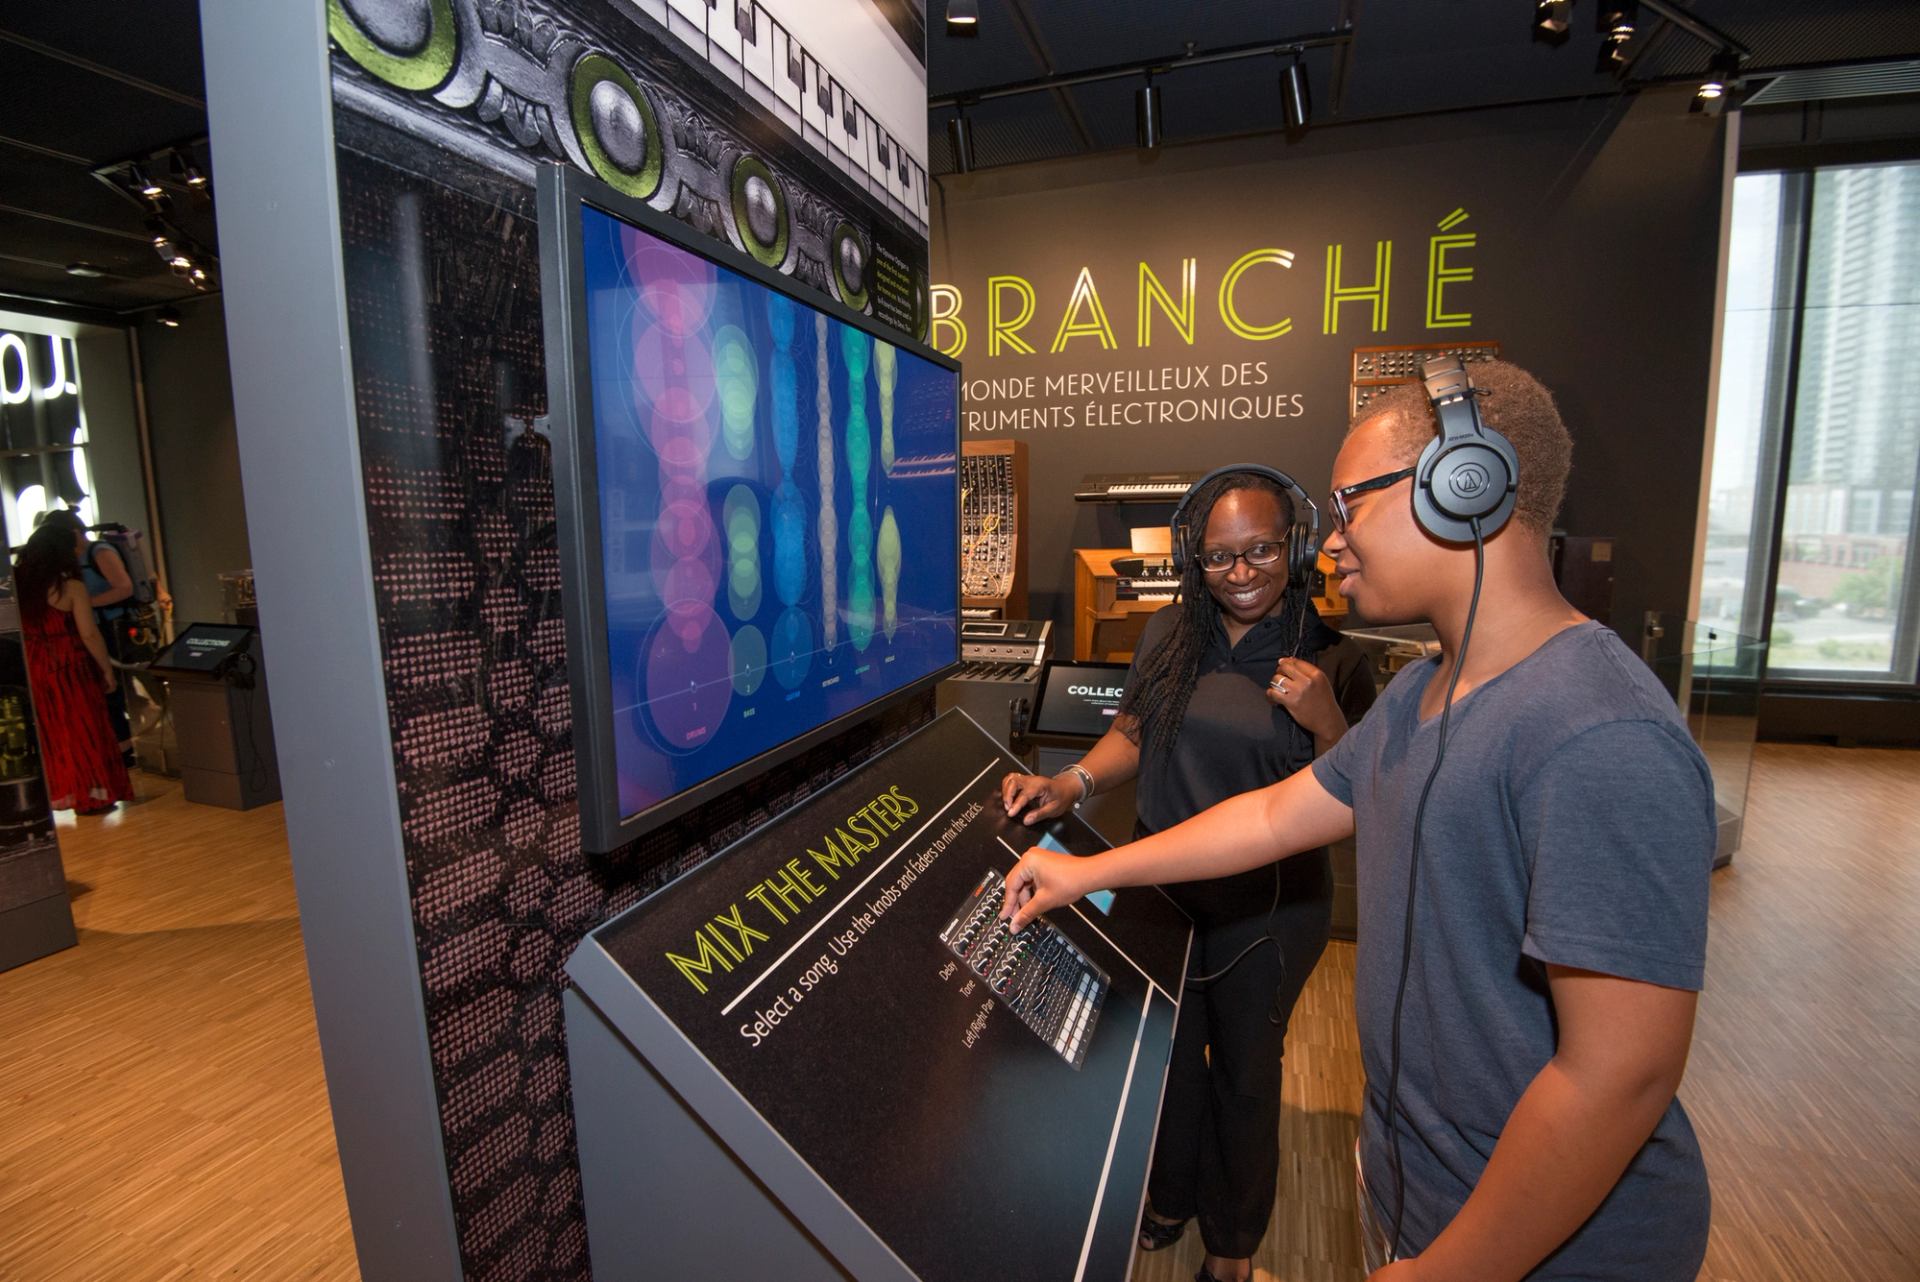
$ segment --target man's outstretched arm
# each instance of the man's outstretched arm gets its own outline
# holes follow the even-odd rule
[[[1077,900],[1091,890],[1211,879],[1254,868],[1353,835],[1353,811],[1325,790],[1312,771],[1303,769],[1272,786],[1233,797],[1170,829],[1094,857],[1079,857],[1032,849],[1007,876],[1003,916],[1011,916],[1016,931],[1044,912]]]

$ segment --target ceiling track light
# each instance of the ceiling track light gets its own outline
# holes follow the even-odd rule
[[[130,164],[128,168],[128,181],[133,190],[140,196],[149,201],[156,201],[165,197],[164,188],[156,181],[138,164]]]
[[[1152,150],[1158,149],[1163,139],[1163,123],[1161,89],[1155,84],[1149,70],[1146,83],[1136,91],[1136,137],[1138,146],[1143,149]]]
[[[197,168],[191,159],[179,149],[174,149],[169,156],[169,167],[175,178],[188,187],[197,191],[206,188],[208,180],[205,174]]]
[[[1572,0],[1536,0],[1535,8],[1534,27],[1536,34],[1552,38],[1564,38],[1568,32],[1571,18]]]
[[[1596,15],[1597,30],[1612,39],[1625,40],[1634,34],[1637,23],[1638,5],[1637,0],[1610,0],[1601,6]]]
[[[1703,112],[1710,115],[1720,115],[1736,86],[1740,71],[1740,58],[1733,50],[1723,49],[1714,54],[1710,60],[1706,76],[1699,86],[1689,108],[1693,112]]]
[[[1627,48],[1636,31],[1638,6],[1637,0],[1615,0],[1601,8],[1597,14],[1597,26],[1603,37],[1596,69],[1603,72],[1623,69],[1628,63]]]
[[[948,36],[969,38],[978,36],[979,12],[979,0],[947,0],[945,21]]]
[[[171,305],[160,307],[155,313],[155,320],[161,325],[171,328],[179,328],[183,321],[182,313],[175,307]]]
[[[1306,128],[1311,123],[1311,106],[1310,87],[1300,50],[1295,48],[1291,61],[1283,66],[1280,85],[1285,123],[1289,129],[1298,130]]]
[[[962,174],[970,173],[975,166],[974,140],[971,123],[960,110],[956,108],[956,113],[947,123],[948,137],[955,171]]]

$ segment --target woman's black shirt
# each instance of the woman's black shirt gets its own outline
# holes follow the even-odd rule
[[[1143,732],[1137,787],[1137,837],[1171,827],[1227,798],[1271,784],[1306,766],[1314,756],[1313,736],[1264,695],[1280,658],[1294,654],[1325,669],[1350,726],[1372,705],[1375,687],[1364,654],[1324,624],[1309,603],[1304,624],[1290,608],[1256,622],[1235,645],[1229,645],[1221,618],[1215,614],[1209,645],[1201,657],[1180,732],[1168,749],[1165,735],[1149,728]],[[1168,886],[1169,895],[1202,925],[1266,913],[1274,899],[1274,872],[1263,867],[1224,878]],[[1279,863],[1281,898],[1317,893],[1326,885],[1325,855],[1306,853]],[[1178,604],[1158,611],[1147,624],[1128,675],[1128,688],[1134,688],[1144,659],[1169,638],[1180,613]]]

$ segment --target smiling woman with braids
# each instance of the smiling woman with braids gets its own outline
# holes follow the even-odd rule
[[[1217,472],[1189,493],[1176,524],[1186,533],[1179,598],[1150,619],[1135,656],[1115,725],[1081,760],[1052,778],[1010,773],[1001,784],[1007,812],[1033,825],[1058,816],[1094,792],[1138,776],[1136,838],[1173,826],[1226,798],[1288,777],[1332,746],[1373,701],[1373,679],[1358,651],[1320,621],[1300,576],[1289,579],[1289,538],[1301,499],[1263,469]],[[1328,939],[1332,899],[1330,863],[1325,851],[1234,876],[1166,888],[1196,926],[1140,1235],[1141,1250],[1171,1246],[1196,1214],[1207,1253],[1196,1282],[1243,1282],[1272,1212],[1277,1186],[1282,1047],[1289,1013]]]

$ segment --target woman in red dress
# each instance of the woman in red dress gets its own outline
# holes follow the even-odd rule
[[[50,524],[36,531],[17,559],[13,580],[20,613],[33,699],[40,731],[45,779],[52,807],[86,814],[103,813],[134,794],[108,716],[104,694],[117,686],[117,678],[95,620],[71,533]]]

